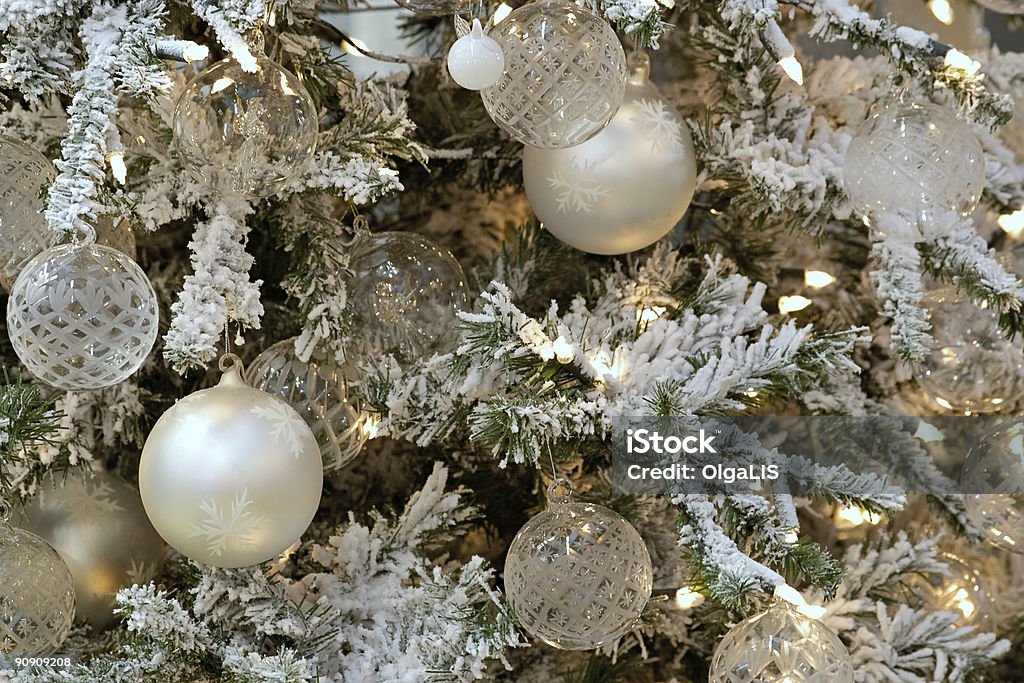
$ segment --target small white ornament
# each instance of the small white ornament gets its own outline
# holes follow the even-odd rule
[[[480,19],[474,18],[470,33],[457,39],[449,50],[447,61],[448,69],[453,79],[462,87],[471,90],[479,90],[494,85],[500,78],[504,69],[504,54],[499,44],[489,36],[484,35]]]
[[[219,567],[252,566],[276,557],[302,536],[317,511],[322,491],[323,471],[319,447],[311,430],[296,411],[280,399],[244,384],[238,359],[228,355],[220,362],[225,372],[217,386],[194,393],[174,405],[157,422],[144,445],[139,472],[140,491],[146,512],[158,533],[172,546],[195,561]]]

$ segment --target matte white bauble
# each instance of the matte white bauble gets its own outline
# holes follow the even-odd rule
[[[526,194],[535,213],[548,231],[567,244],[583,251],[605,255],[620,254],[643,248],[664,237],[685,214],[695,191],[697,171],[692,137],[684,120],[648,81],[649,59],[645,53],[634,53],[630,58],[631,71],[622,105],[607,127],[588,141],[567,149],[540,149],[528,146],[523,151],[523,174]]]
[[[219,384],[181,399],[158,420],[146,442],[140,463],[139,480],[144,508],[157,531],[170,545],[195,561],[219,567],[250,566],[275,558],[301,537],[316,513],[322,492],[323,472],[318,442],[301,416],[284,401],[245,384],[240,373],[240,363],[235,359],[225,370]]]
[[[495,40],[484,34],[480,20],[474,17],[470,33],[457,39],[448,51],[447,62],[448,69],[454,81],[464,88],[471,90],[478,90],[494,85],[502,75],[505,63],[503,51]]]

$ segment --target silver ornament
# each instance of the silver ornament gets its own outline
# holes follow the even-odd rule
[[[157,422],[146,441],[140,462],[139,479],[141,496],[148,517],[165,541],[192,560],[219,567],[251,566],[275,558],[301,537],[316,513],[322,492],[323,468],[317,441],[301,416],[284,401],[245,384],[238,359],[228,355],[221,361],[223,376],[216,386],[193,393],[177,402]]]
[[[338,469],[350,463],[360,452],[367,438],[360,416],[348,399],[347,383],[343,371],[321,353],[315,352],[307,362],[300,361],[295,353],[295,337],[276,343],[259,355],[247,369],[246,378],[252,386],[284,400],[304,418],[318,441],[326,470]]]
[[[646,247],[665,236],[685,214],[695,191],[697,170],[692,137],[684,120],[648,81],[649,59],[645,53],[634,53],[630,58],[630,75],[622,105],[608,126],[587,142],[565,149],[542,149],[526,146],[523,153],[523,176],[526,194],[535,213],[548,231],[567,244],[583,251],[606,255],[621,254]]]
[[[509,602],[521,626],[530,634],[555,647],[570,650],[594,649],[617,640],[635,626],[651,595],[653,584],[651,559],[643,539],[627,521],[610,509],[594,504],[571,502],[568,482],[558,481],[548,489],[549,508],[535,516],[518,532],[509,549],[505,565],[505,587]]]
[[[44,193],[57,175],[51,162],[34,149],[17,140],[0,135],[0,280],[5,290],[10,291],[14,281],[25,264],[41,251],[49,247],[56,240],[56,234],[48,228],[44,215]]]
[[[95,629],[105,629],[114,622],[115,594],[123,587],[145,584],[158,574],[162,563],[164,544],[146,517],[138,491],[126,482],[108,473],[75,471],[42,487],[23,511],[19,526],[40,536],[55,548],[69,567],[74,581],[78,620],[89,624]]]
[[[504,69],[504,55],[500,46],[491,37],[484,35],[480,20],[474,17],[470,33],[457,39],[448,51],[447,64],[449,72],[455,82],[464,88],[471,90],[477,90],[494,85],[499,79]]]

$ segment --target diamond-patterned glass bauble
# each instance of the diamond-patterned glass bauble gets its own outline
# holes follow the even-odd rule
[[[971,447],[965,459],[961,480],[961,488],[965,493],[964,502],[969,518],[982,532],[983,537],[996,545],[1016,553],[1024,553],[1024,418],[1008,418],[999,421]]]
[[[985,159],[979,141],[966,124],[947,109],[931,103],[910,103],[896,102],[873,113],[860,127],[851,141],[843,165],[844,185],[854,207],[867,217],[894,215],[916,224],[940,212],[952,211],[965,215],[971,213],[979,203],[985,180]]]
[[[567,493],[558,496],[560,484],[556,482],[549,491],[549,508],[535,516],[518,532],[508,551],[504,573],[507,596],[521,626],[530,634],[553,646],[569,650],[593,649],[616,640],[635,626],[651,595],[653,584],[652,564],[646,545],[634,527],[612,510],[595,504],[572,502]]]
[[[584,142],[595,135],[611,120],[623,101],[626,76],[626,61],[623,49],[613,30],[602,18],[574,4],[558,0],[544,0],[519,7],[488,32],[501,47],[505,58],[505,70],[496,84],[480,91],[485,107],[496,124],[511,136],[524,144],[547,149],[565,148]]]
[[[8,292],[22,267],[34,256],[51,245],[57,236],[48,228],[42,212],[44,205],[43,192],[55,179],[55,170],[52,164],[36,150],[12,138],[0,136],[0,283]]]
[[[259,355],[247,369],[246,378],[252,386],[282,399],[290,405],[306,420],[319,444],[326,470],[344,467],[358,455],[367,437],[362,425],[359,414],[349,401],[346,380],[343,371],[323,354],[315,352],[308,362],[300,361],[295,352],[295,338],[276,343]]]
[[[8,332],[17,355],[38,379],[54,387],[71,391],[99,389],[119,383],[138,370],[154,345],[158,330],[158,305],[152,285],[140,267],[123,253],[112,248],[85,243],[57,245],[42,252],[26,265],[15,282],[7,307]]]
[[[975,0],[981,5],[986,8],[999,13],[1008,14],[1024,14],[1024,0]]]
[[[739,623],[724,636],[714,653],[709,674],[709,683],[853,683],[853,670],[849,654],[837,635],[821,622],[803,615],[785,601],[779,601],[764,612]]]
[[[0,518],[0,653],[10,656],[38,657],[53,654],[63,642],[71,627],[75,612],[75,596],[72,576],[67,566],[55,550],[41,538],[27,531],[13,528]]]
[[[468,308],[464,270],[452,255],[427,238],[412,233],[384,232],[360,237],[352,248],[349,265],[352,275],[348,283],[348,300],[356,332],[350,339],[350,355],[355,359],[389,353],[404,361],[450,350],[458,338],[456,311]]]
[[[259,55],[254,73],[245,72],[235,59],[229,58],[211,65],[187,85],[176,106],[173,124],[177,152],[198,177],[223,192],[238,192],[259,197],[269,196],[286,185],[293,176],[302,173],[315,151],[318,131],[317,114],[311,97],[295,76],[268,58]]]

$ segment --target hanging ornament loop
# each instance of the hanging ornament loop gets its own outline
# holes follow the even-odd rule
[[[559,477],[552,482],[548,487],[546,493],[546,498],[550,506],[559,506],[570,502],[573,491],[571,482],[565,478]]]
[[[69,239],[71,243],[77,246],[87,246],[96,243],[96,233],[94,228],[90,225],[84,223],[72,229],[69,233]]]

